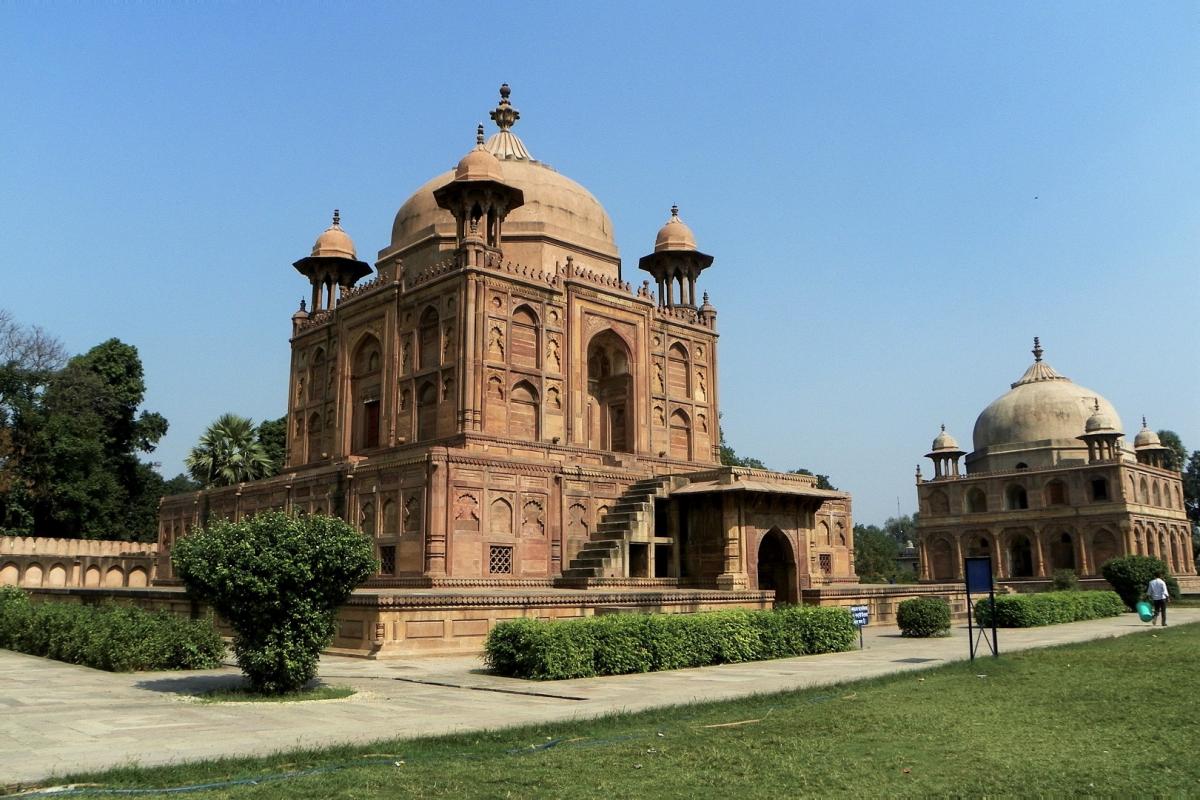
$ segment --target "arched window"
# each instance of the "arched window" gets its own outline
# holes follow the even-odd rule
[[[1046,485],[1045,494],[1045,504],[1048,506],[1068,505],[1068,494],[1066,484],[1060,480],[1053,480]]]
[[[832,537],[831,530],[827,522],[823,520],[818,523],[816,538],[817,544],[828,546],[832,546]]]
[[[587,351],[588,399],[585,427],[589,448],[632,453],[631,430],[626,418],[633,405],[633,390],[632,377],[629,372],[629,350],[624,341],[613,330],[605,330],[595,335],[589,343]]]
[[[949,513],[949,501],[947,495],[938,489],[929,494],[928,501],[929,509],[930,513],[937,514]]]
[[[325,349],[318,347],[315,351],[310,363],[308,379],[308,401],[313,402],[319,402],[325,399],[326,379],[325,371],[326,367]]]
[[[382,515],[383,521],[381,534],[385,536],[393,536],[399,533],[399,524],[396,503],[391,499],[386,499],[383,504],[383,511]]]
[[[307,462],[311,463],[320,460],[325,457],[324,452],[322,416],[319,412],[315,412],[308,418],[307,429]]]
[[[510,394],[510,399],[508,433],[510,437],[534,441],[539,440],[539,423],[540,413],[537,390],[527,381],[520,381],[513,388]]]
[[[417,432],[418,440],[425,441],[436,438],[437,434],[438,393],[436,385],[430,381],[425,381],[418,390],[417,411]]]
[[[1019,510],[1028,509],[1028,500],[1026,490],[1021,486],[1017,484],[1013,484],[1006,488],[1006,508],[1009,510]]]
[[[1155,506],[1162,506],[1160,490],[1158,482],[1154,481],[1152,488],[1152,504]]]
[[[968,513],[981,513],[987,511],[987,497],[985,492],[979,487],[974,487],[967,491],[966,500],[966,504]]]
[[[1149,490],[1147,481],[1144,477],[1141,478],[1139,486],[1138,499],[1142,504],[1149,504]]]
[[[1074,541],[1070,533],[1064,531],[1051,541],[1051,559],[1053,569],[1075,569]]]
[[[690,421],[686,413],[677,409],[670,416],[669,424],[670,457],[681,460],[692,460],[692,434]]]
[[[376,528],[375,513],[375,508],[373,502],[367,501],[361,505],[360,514],[360,530],[366,536],[374,538]]]
[[[681,399],[691,399],[690,362],[686,348],[678,342],[672,345],[668,351],[667,386],[669,396]]]
[[[351,429],[354,452],[375,448],[380,445],[380,395],[382,354],[379,340],[369,334],[359,344],[351,361],[351,394],[353,405]]]
[[[424,370],[440,365],[440,345],[439,316],[436,310],[431,306],[423,311],[419,321],[419,346],[418,369]]]
[[[493,499],[489,507],[488,522],[488,531],[493,534],[507,536],[513,533],[513,512],[512,505],[503,497]]]
[[[510,355],[509,362],[513,367],[528,369],[537,369],[539,365],[538,319],[530,307],[526,305],[522,305],[513,312],[511,320],[510,337]]]

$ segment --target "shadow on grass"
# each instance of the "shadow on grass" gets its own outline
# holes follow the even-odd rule
[[[135,687],[162,693],[190,696],[199,696],[218,691],[234,691],[244,688],[246,678],[240,674],[206,675],[193,675],[178,677],[149,679],[137,682]]]

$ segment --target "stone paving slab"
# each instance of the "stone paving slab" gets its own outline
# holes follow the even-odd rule
[[[239,684],[239,672],[232,666],[210,671],[115,674],[0,650],[0,786],[42,781],[54,775],[134,763],[152,765],[226,756],[263,755],[282,750],[504,727],[803,688],[932,667],[969,656],[966,626],[944,639],[904,639],[894,627],[867,627],[862,651],[666,672],[551,682],[530,682],[488,675],[477,657],[422,657],[399,662],[325,656],[319,674],[326,683],[356,687],[358,694],[341,700],[272,704],[199,704],[187,695]],[[1151,629],[1130,613],[1117,618],[1031,629],[999,631],[1001,653],[1116,636]],[[1200,608],[1170,610],[1173,625],[1200,621]]]

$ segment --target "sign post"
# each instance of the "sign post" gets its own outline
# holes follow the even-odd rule
[[[858,629],[860,637],[860,650],[863,649],[863,634],[862,629],[869,624],[869,607],[865,605],[850,606],[849,610],[854,624]]]
[[[993,656],[998,658],[998,645],[996,633],[996,619],[994,599],[994,586],[992,578],[992,564],[990,556],[966,557],[964,561],[964,571],[968,610],[969,647],[970,657],[974,661],[978,648],[978,644],[980,637],[987,643]],[[990,641],[984,626],[975,627],[973,593],[984,593],[988,593],[988,601],[992,609],[991,620],[991,632]]]

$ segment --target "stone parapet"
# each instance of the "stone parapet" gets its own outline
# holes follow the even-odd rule
[[[158,549],[157,544],[107,540],[92,540],[28,537],[0,537],[0,585],[18,585],[32,588],[45,587],[145,587],[156,578]]]

